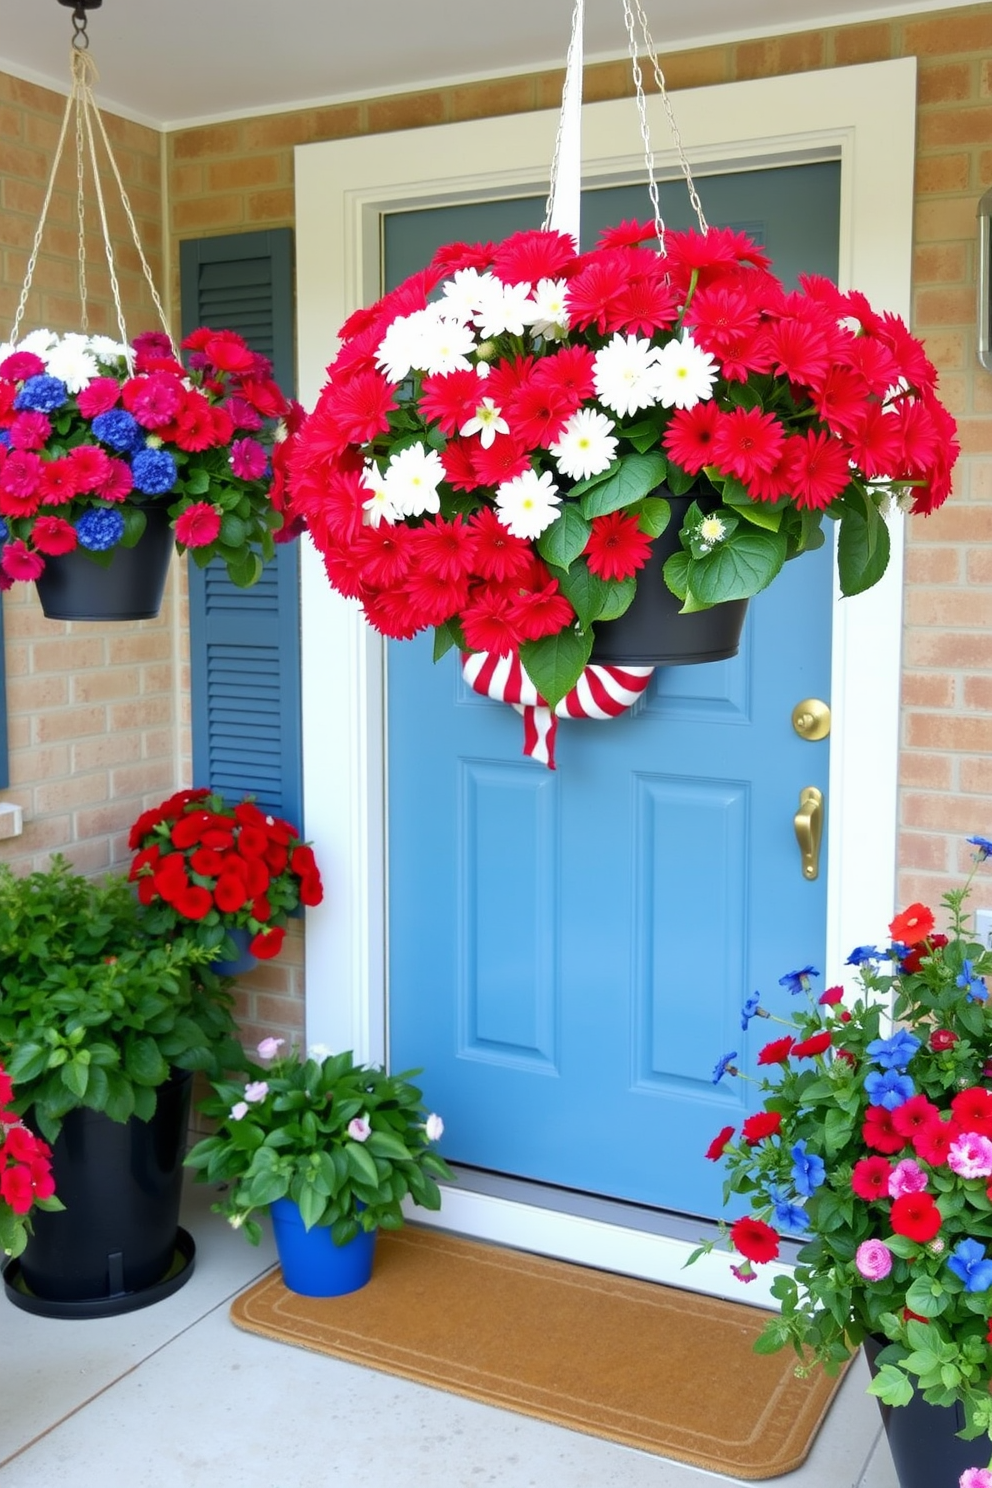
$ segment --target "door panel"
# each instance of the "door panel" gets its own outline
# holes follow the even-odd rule
[[[701,1156],[716,1130],[744,1114],[742,1091],[709,1079],[718,1054],[743,1047],[740,1006],[758,988],[767,1008],[788,1015],[778,977],[823,955],[825,865],[815,883],[803,881],[792,821],[803,785],[826,791],[829,741],[807,744],[791,730],[790,710],[804,696],[828,697],[832,559],[826,549],[792,565],[751,605],[738,658],[705,666],[659,669],[636,708],[611,723],[567,721],[559,728],[556,773],[521,758],[522,723],[515,711],[471,693],[452,654],[432,666],[430,637],[389,647],[390,1058],[394,1068],[423,1067],[427,1102],[446,1117],[445,1154],[457,1162],[701,1215],[720,1210],[717,1173]],[[813,166],[715,179],[703,192],[712,219],[745,225],[713,200],[727,186],[754,236],[780,233],[769,197],[819,245],[821,272],[835,273],[837,167]],[[504,235],[508,225],[452,224],[446,207],[434,242]],[[643,207],[596,195],[608,221],[643,213]],[[386,262],[396,277],[408,271],[390,250],[393,221],[386,234]],[[414,268],[431,255],[420,223]],[[832,202],[818,226],[813,207]],[[764,1041],[764,1024],[746,1035]]]

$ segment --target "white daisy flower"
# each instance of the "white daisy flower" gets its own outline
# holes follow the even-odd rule
[[[99,375],[99,367],[96,357],[89,348],[88,338],[79,334],[65,335],[60,343],[44,354],[48,375],[62,379],[69,393],[74,394],[80,391]]]
[[[433,306],[395,319],[389,326],[377,351],[376,362],[391,382],[402,382],[414,368],[422,370],[425,357],[425,331],[427,323],[434,324],[439,317],[438,308]]]
[[[363,524],[377,527],[381,520],[392,526],[399,520],[401,514],[393,505],[389,497],[384,480],[375,462],[368,462],[361,478],[361,482],[371,493],[369,499],[363,502]]]
[[[585,480],[608,469],[614,458],[618,440],[610,433],[615,427],[614,422],[601,412],[590,408],[581,408],[571,416],[558,440],[550,446],[551,453],[555,456],[559,473],[574,480]]]
[[[57,343],[58,339],[57,335],[48,329],[37,329],[30,332],[17,343],[16,350],[32,352],[39,356],[44,357],[51,347]]]
[[[476,339],[471,326],[454,317],[438,316],[434,324],[425,321],[422,328],[420,357],[413,364],[430,375],[441,375],[457,370],[471,370],[473,364],[467,355],[476,350]]]
[[[561,493],[554,484],[551,472],[546,471],[539,475],[532,469],[497,486],[496,502],[498,519],[513,535],[526,540],[535,539],[558,518]]]
[[[89,348],[98,358],[104,362],[118,358],[127,358],[129,354],[133,354],[130,348],[121,342],[105,335],[96,335],[89,338]]]
[[[682,340],[674,339],[658,353],[658,374],[659,400],[663,406],[689,410],[700,401],[709,399],[718,374],[718,368],[714,357],[697,346],[687,333]]]
[[[475,268],[465,268],[457,271],[451,279],[445,281],[441,287],[443,296],[442,306],[444,314],[466,321],[471,320],[480,307],[489,285],[494,282],[493,275],[488,271],[482,274]]]
[[[482,448],[490,448],[494,442],[497,433],[509,433],[509,425],[502,415],[502,410],[496,406],[491,398],[485,397],[476,408],[474,416],[465,422],[460,429],[461,435],[467,437],[478,432]]]
[[[504,284],[494,278],[485,288],[481,304],[475,316],[481,336],[484,340],[505,334],[523,335],[526,326],[531,323],[536,307],[530,297],[531,287],[530,283]]]
[[[656,405],[659,400],[659,389],[657,363],[659,353],[648,340],[629,334],[625,337],[619,332],[595,355],[593,375],[597,398],[619,416],[623,417]]]
[[[533,333],[541,336],[548,340],[562,340],[570,325],[565,303],[566,280],[541,279],[532,294],[535,310],[532,326]]]
[[[439,454],[419,441],[394,455],[387,466],[383,479],[387,498],[391,506],[402,516],[417,516],[426,513],[437,513],[440,509],[440,499],[437,488],[446,475]]]

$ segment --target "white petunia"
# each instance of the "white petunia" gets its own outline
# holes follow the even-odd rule
[[[532,323],[533,334],[542,336],[547,340],[562,340],[570,325],[565,303],[566,280],[541,279],[532,294],[535,308]]]
[[[488,271],[482,274],[475,268],[465,268],[457,271],[451,279],[445,281],[441,287],[443,296],[442,307],[444,314],[466,321],[471,320],[480,307],[483,297],[494,280],[493,275]]]
[[[402,516],[417,516],[426,513],[437,513],[440,509],[440,499],[437,488],[445,478],[444,466],[437,452],[418,442],[394,455],[387,466],[383,479],[388,503]]]
[[[382,520],[393,526],[400,518],[401,514],[390,499],[383,476],[374,462],[368,462],[361,478],[361,482],[371,493],[369,498],[363,502],[363,524],[377,527]]]
[[[460,429],[461,435],[467,437],[478,433],[483,448],[490,448],[495,440],[497,433],[509,433],[509,425],[502,415],[502,410],[496,406],[491,398],[485,397],[476,408],[474,416],[465,422]]]
[[[682,340],[673,339],[658,354],[659,401],[666,407],[690,409],[700,401],[709,399],[718,374],[718,368],[714,357],[697,346],[687,333]]]
[[[595,409],[581,408],[571,416],[557,441],[550,446],[551,453],[555,456],[559,473],[574,480],[583,480],[607,470],[613,461],[618,441],[611,432],[616,426],[608,417]]]
[[[495,338],[503,334],[523,335],[525,328],[531,323],[536,307],[530,296],[531,283],[504,284],[494,278],[485,288],[475,319],[483,339]]]
[[[559,517],[560,491],[554,486],[552,473],[546,470],[540,476],[532,469],[497,486],[496,501],[498,519],[513,535],[526,540],[535,539]]]
[[[69,393],[74,394],[79,392],[98,376],[100,370],[96,357],[90,349],[88,337],[78,334],[69,334],[64,337],[61,342],[45,354],[46,368],[49,375],[59,378],[64,382]]]
[[[655,406],[659,400],[659,389],[657,364],[658,352],[648,340],[630,334],[625,337],[617,332],[608,344],[595,354],[593,372],[594,384],[599,401],[623,418],[639,410]]]
[[[32,352],[39,356],[43,357],[58,340],[57,335],[48,329],[37,329],[30,332],[17,343],[16,350]]]
[[[417,357],[413,365],[431,375],[441,375],[458,370],[471,370],[472,364],[468,355],[476,350],[476,337],[471,326],[455,317],[438,316],[433,324],[428,320],[423,323]]]

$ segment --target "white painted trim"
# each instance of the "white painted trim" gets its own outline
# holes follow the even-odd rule
[[[309,548],[303,563],[304,756],[307,829],[328,872],[329,890],[323,909],[307,918],[308,1037],[379,1060],[385,1052],[383,664],[381,642],[360,623],[355,605],[330,593],[319,559]],[[678,122],[694,167],[724,168],[828,157],[841,159],[840,283],[863,290],[874,306],[909,316],[915,120],[915,59],[725,85],[678,94]],[[545,187],[558,113],[553,111],[298,147],[296,153],[300,382],[306,404],[315,400],[336,345],[336,330],[353,308],[374,298],[379,277],[379,215],[420,202],[468,200]],[[902,556],[901,518],[892,525],[893,560],[885,580],[865,596],[835,602],[833,630],[833,731],[828,801],[827,978],[839,981],[850,948],[877,938],[892,914],[895,872]],[[638,180],[642,171],[633,103],[623,100],[587,106],[582,123],[585,181]],[[552,1224],[546,1211],[516,1205],[533,1249]],[[660,104],[650,99],[655,141],[666,138]],[[674,168],[673,154],[657,151],[660,168]],[[492,1202],[474,1206],[476,1214],[495,1216]]]

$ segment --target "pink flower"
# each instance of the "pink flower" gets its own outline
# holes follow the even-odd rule
[[[0,376],[15,382],[26,380],[45,371],[45,363],[41,358],[32,352],[20,351],[14,351],[0,365]]]
[[[244,1099],[249,1103],[257,1103],[263,1101],[270,1090],[267,1082],[265,1080],[247,1083],[244,1092]]]
[[[250,480],[260,479],[266,472],[268,460],[265,450],[256,440],[245,438],[234,441],[231,447],[230,462],[232,472],[241,479]]]
[[[897,1164],[891,1173],[888,1182],[888,1190],[890,1198],[897,1198],[906,1193],[921,1192],[926,1189],[928,1180],[926,1172],[913,1160],[905,1159]]]
[[[80,412],[84,418],[91,419],[115,407],[120,396],[120,385],[116,378],[103,377],[92,380],[77,396],[77,404]]]
[[[18,414],[10,427],[10,439],[12,448],[24,450],[36,450],[44,447],[52,431],[51,422],[45,414],[35,411],[25,411]]]
[[[371,1134],[371,1127],[367,1119],[362,1117],[355,1117],[348,1123],[347,1132],[350,1138],[357,1142],[365,1142]]]
[[[44,570],[44,559],[36,553],[30,551],[21,539],[5,544],[0,557],[0,567],[5,575],[12,580],[35,581]]]
[[[249,1105],[244,1101],[239,1101],[231,1108],[230,1115],[231,1120],[240,1121],[249,1112]]]
[[[281,1038],[267,1037],[260,1042],[257,1047],[257,1051],[260,1058],[268,1060],[274,1058],[277,1054],[279,1049],[283,1046],[285,1041]]]
[[[221,514],[214,506],[206,502],[196,502],[185,509],[176,520],[175,528],[176,540],[187,547],[194,548],[207,546],[217,538],[221,525]]]
[[[959,1488],[992,1488],[992,1470],[985,1468],[966,1468],[959,1478]]]
[[[952,1143],[948,1155],[948,1164],[955,1173],[964,1178],[992,1177],[992,1139],[975,1132],[965,1132]]]
[[[883,1279],[890,1273],[892,1266],[892,1253],[883,1242],[876,1240],[867,1240],[858,1247],[855,1258],[855,1264],[858,1271],[866,1280],[875,1281]]]

